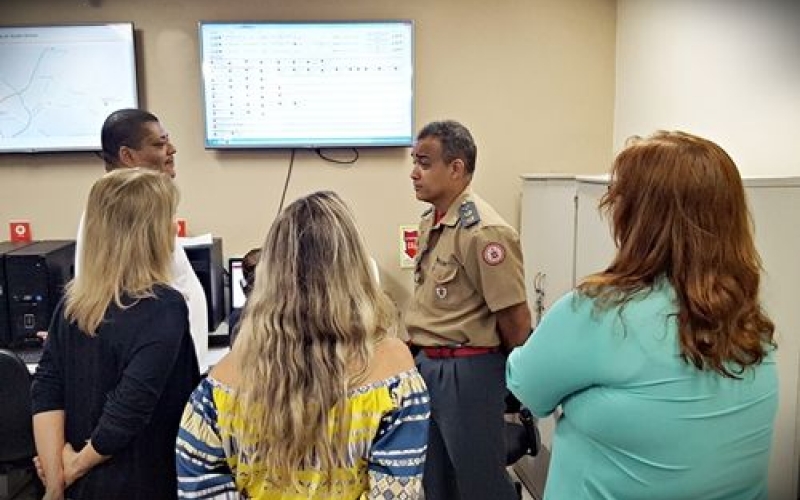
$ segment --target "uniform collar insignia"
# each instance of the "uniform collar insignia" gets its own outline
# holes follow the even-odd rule
[[[461,226],[465,228],[468,228],[480,222],[481,219],[474,201],[463,201],[459,208],[459,214]]]
[[[472,194],[470,186],[467,186],[462,192],[452,203],[448,208],[444,217],[440,220],[439,224],[451,227],[457,226],[463,218],[462,208],[465,203],[471,204],[474,209],[474,205],[470,199]],[[477,215],[477,209],[472,211]],[[481,219],[478,217],[475,223],[476,223]],[[461,221],[462,226],[465,224]]]

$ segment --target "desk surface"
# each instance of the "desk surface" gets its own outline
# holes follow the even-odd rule
[[[205,359],[201,361],[200,366],[200,373],[205,374],[229,352],[230,348],[226,346],[224,347],[215,347],[209,348],[207,353]]]

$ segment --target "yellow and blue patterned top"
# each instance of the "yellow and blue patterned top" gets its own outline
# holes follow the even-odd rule
[[[227,500],[245,498],[263,500],[301,500],[318,498],[355,500],[378,499],[419,499],[426,451],[430,412],[427,388],[416,368],[351,390],[348,396],[346,410],[351,423],[347,461],[349,467],[334,471],[309,469],[296,472],[302,490],[297,491],[292,487],[279,489],[269,481],[269,473],[252,463],[240,464],[237,459],[239,444],[230,432],[231,426],[238,427],[233,411],[237,403],[236,393],[232,388],[211,377],[204,379],[192,394],[184,412],[177,440],[176,460],[179,498]]]

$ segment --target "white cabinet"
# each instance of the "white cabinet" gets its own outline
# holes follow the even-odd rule
[[[548,293],[544,297],[544,307],[548,308],[556,299],[571,289],[575,279],[574,270],[576,198],[575,176],[541,176],[531,175],[523,177],[522,218],[521,235],[525,261],[525,272],[529,303],[533,308],[536,303],[536,298],[533,294],[535,289],[535,282],[546,274],[543,284]]]
[[[583,277],[603,269],[611,262],[615,253],[615,247],[609,224],[598,210],[598,205],[602,196],[607,192],[608,186],[607,177],[577,177],[575,189],[576,195],[575,265],[575,284],[579,283]]]
[[[765,309],[776,325],[776,338],[778,345],[778,365],[780,381],[779,406],[770,465],[770,499],[798,499],[798,393],[798,365],[800,361],[800,311],[798,289],[800,282],[800,178],[783,178],[779,179],[745,179],[748,200],[755,225],[755,241],[763,261],[762,299]]]
[[[798,498],[798,428],[798,382],[800,359],[800,279],[800,177],[781,178],[745,178],[744,183],[755,228],[755,241],[763,261],[762,299],[764,307],[776,325],[780,382],[779,405],[770,463],[769,498],[777,500]],[[523,190],[521,236],[525,261],[529,303],[535,309],[537,294],[534,285],[537,281],[544,293],[541,302],[545,309],[587,275],[605,268],[615,253],[609,225],[597,209],[600,198],[607,190],[607,178],[536,174],[523,176]],[[551,419],[544,419],[540,424],[544,443],[550,448],[554,425]]]

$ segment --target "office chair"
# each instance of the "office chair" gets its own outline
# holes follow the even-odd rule
[[[31,384],[31,376],[25,363],[14,352],[0,348],[0,420],[0,498],[10,498],[34,478],[32,459],[35,454],[35,447],[33,435],[30,392]]]
[[[506,396],[506,414],[515,416],[515,421],[505,420],[505,436],[506,466],[512,466],[525,455],[536,457],[540,451],[541,443],[536,417],[510,393]],[[514,484],[518,498],[523,499],[521,482],[515,480]]]
[[[540,436],[537,424],[537,420],[528,409],[523,407],[518,414],[519,423],[507,421],[505,427],[506,449],[506,465],[513,465],[526,454],[536,458],[541,446]]]
[[[506,421],[505,431],[506,447],[506,465],[512,465],[526,454],[533,457],[537,456],[541,446],[540,436],[536,419],[528,408],[524,407],[521,403],[514,395],[509,392],[505,399],[506,407],[505,411],[506,415],[515,415],[517,421]]]

